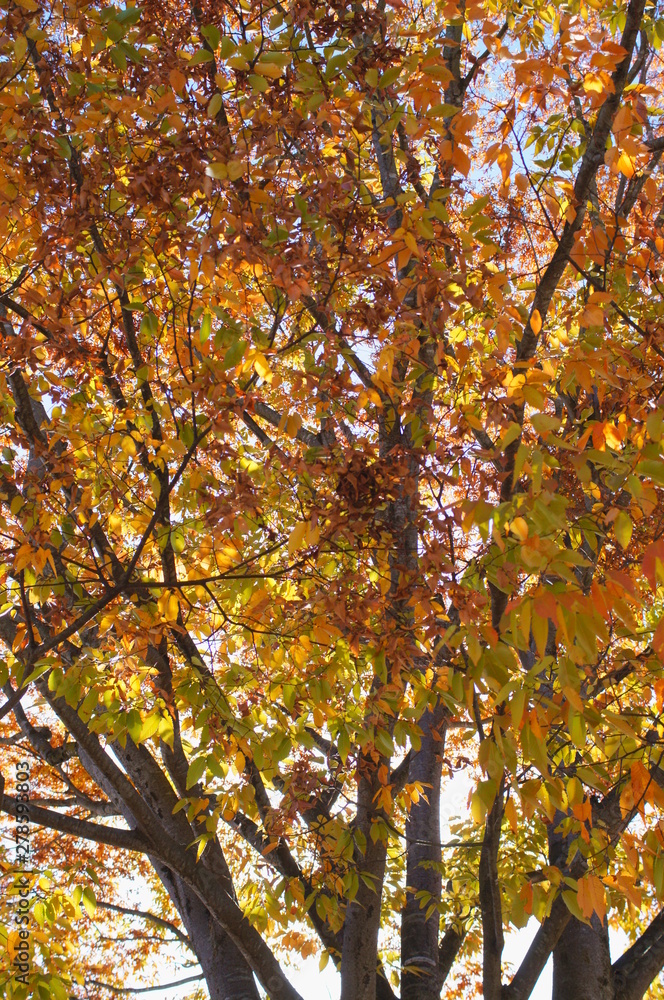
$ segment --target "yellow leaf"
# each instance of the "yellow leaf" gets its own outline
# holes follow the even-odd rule
[[[627,548],[631,540],[633,529],[633,524],[631,519],[625,511],[620,511],[617,516],[614,522],[614,532],[616,538],[623,549]]]
[[[632,764],[630,771],[631,786],[634,805],[643,813],[645,802],[649,797],[648,793],[653,783],[652,777],[642,763],[638,761]]]
[[[267,361],[264,355],[259,353],[254,357],[253,365],[256,372],[259,376],[267,381],[271,381],[272,374]]]
[[[583,713],[585,707],[584,703],[579,694],[574,688],[566,684],[563,688],[563,693],[572,706],[579,712]]]
[[[289,555],[291,555],[302,545],[307,527],[306,523],[300,521],[292,530],[289,537],[288,546]]]
[[[14,45],[15,56],[17,63],[21,63],[25,56],[27,48],[27,40],[26,36],[21,34],[17,36]]]
[[[158,608],[163,617],[168,621],[173,621],[177,620],[179,609],[179,598],[176,592],[169,591],[165,591],[158,601]]]
[[[604,310],[599,305],[589,305],[584,310],[580,318],[580,324],[585,327],[598,326],[603,326],[604,320]]]
[[[94,894],[88,886],[84,888],[81,901],[85,909],[89,916],[94,916],[97,904]]]
[[[122,451],[127,455],[132,457],[136,455],[136,445],[134,439],[129,435],[127,435],[122,438],[121,447]]]
[[[228,165],[222,161],[216,161],[211,163],[207,166],[205,171],[206,175],[214,179],[225,179],[228,175]]]
[[[211,99],[209,103],[207,111],[210,118],[214,119],[217,115],[221,109],[222,105],[222,99],[221,94],[216,93]]]
[[[518,827],[517,814],[514,799],[510,797],[506,802],[504,811],[513,833],[517,834]]]
[[[260,71],[261,76],[271,79],[278,79],[285,75],[285,69],[275,63],[265,62],[262,61],[257,63],[256,69]]]
[[[510,533],[516,536],[521,541],[525,541],[528,537],[529,531],[527,523],[523,517],[516,517],[510,524]]]
[[[108,524],[111,531],[121,531],[123,524],[123,518],[119,514],[115,513],[110,513],[108,520]]]
[[[634,797],[631,784],[625,786],[620,794],[620,809],[623,819],[630,814],[634,806]]]
[[[522,685],[514,693],[510,701],[510,707],[512,723],[512,728],[518,731],[523,716],[526,699],[526,693],[525,689]]]
[[[418,251],[417,243],[413,235],[409,232],[405,232],[403,238],[406,245],[411,251],[412,253],[417,255]]]
[[[227,166],[228,176],[232,181],[238,180],[245,172],[245,167],[243,161],[238,158],[228,162]]]
[[[475,825],[479,825],[483,822],[487,812],[487,807],[477,792],[472,794],[470,806],[471,815]]]

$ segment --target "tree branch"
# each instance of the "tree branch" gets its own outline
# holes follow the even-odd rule
[[[146,853],[151,845],[139,832],[109,827],[83,820],[29,803],[29,820],[34,823],[83,840],[88,840],[122,850],[128,850],[140,853]],[[2,800],[2,810],[15,818],[19,815],[24,816],[23,808],[24,804],[20,803],[22,810],[18,810],[19,802],[16,798],[5,794]]]
[[[465,936],[465,932],[458,930],[456,927],[452,926],[446,930],[440,943],[438,956],[440,981],[441,987],[444,983],[452,968],[462,944]]]
[[[146,920],[164,929],[171,931],[188,948],[192,949],[192,944],[190,938],[173,923],[148,911],[126,907],[108,902],[97,900],[96,904],[97,908],[117,912],[130,917],[137,917],[141,919]]]
[[[502,994],[503,1000],[527,1000],[534,988],[552,952],[571,918],[571,914],[560,894],[554,901],[550,914],[541,924],[529,948],[511,982],[503,988]]]
[[[615,992],[615,1000],[641,1000],[653,980],[664,967],[664,910],[660,910],[646,930],[639,938],[612,966]]]
[[[539,330],[535,333],[531,323],[533,312],[538,311],[542,324],[559,281],[567,265],[568,257],[572,250],[575,236],[582,226],[586,211],[587,200],[593,180],[604,161],[606,142],[626,84],[632,55],[639,32],[645,6],[645,0],[631,0],[627,11],[625,27],[620,43],[626,51],[625,56],[612,75],[614,92],[609,94],[599,111],[594,129],[583,156],[573,189],[573,209],[575,213],[572,221],[566,221],[561,238],[535,293],[531,313],[517,348],[517,363],[530,360],[534,355],[539,337]]]
[[[203,972],[173,982],[149,987],[118,987],[108,983],[92,979],[86,980],[86,984],[90,984],[116,994],[126,995],[131,994],[145,994],[175,988],[190,983],[199,981],[204,978]]]

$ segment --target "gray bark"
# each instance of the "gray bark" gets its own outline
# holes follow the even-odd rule
[[[504,802],[504,784],[502,779],[495,800],[486,818],[485,829],[479,864],[479,898],[482,923],[483,949],[483,994],[486,1000],[501,1000],[502,990],[502,953],[504,944],[501,893],[497,867]]]
[[[427,917],[430,902],[425,899],[422,903],[416,894],[423,892],[430,894],[432,904],[436,904],[440,898],[442,885],[440,834],[440,789],[444,743],[438,732],[444,717],[444,708],[440,705],[434,710],[428,710],[419,722],[423,732],[421,749],[411,757],[408,778],[409,783],[420,782],[424,787],[424,796],[411,809],[406,826],[407,860],[407,895],[401,921],[401,953],[402,973],[401,1000],[438,1000],[442,984],[439,962],[439,914],[437,908]],[[432,867],[429,862],[437,863],[438,868]]]
[[[552,1000],[614,1000],[614,987],[609,948],[608,927],[594,914],[589,926],[574,918],[570,919],[553,952],[553,983]]]
[[[366,853],[357,860],[357,870],[360,875],[358,891],[354,899],[348,904],[344,923],[341,968],[341,1000],[376,1000],[378,939],[380,924],[381,900],[386,861],[386,845],[380,838],[374,843],[371,837],[371,819],[375,815],[374,796],[377,790],[377,782],[366,777],[359,777],[358,785],[357,827],[366,839]]]
[[[664,910],[661,910],[638,940],[613,964],[613,979],[615,1000],[641,1000],[651,983],[664,967]]]
[[[258,1000],[259,995],[254,977],[244,958],[225,932],[213,919],[205,906],[186,884],[165,866],[153,860],[153,866],[169,895],[184,925],[202,970],[211,1000]]]
[[[594,913],[589,926],[573,916],[569,919],[553,950],[553,983],[552,1000],[614,1000],[614,995],[607,925]],[[569,865],[570,836],[562,833],[560,825],[565,815],[558,810],[548,831],[550,863],[578,877],[587,869],[586,861],[577,854]]]

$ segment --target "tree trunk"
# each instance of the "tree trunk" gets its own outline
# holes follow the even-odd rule
[[[423,732],[421,750],[413,754],[408,773],[408,783],[419,782],[424,786],[422,796],[412,807],[406,824],[407,866],[406,882],[407,894],[401,921],[401,957],[402,967],[401,1000],[438,1000],[442,986],[439,965],[439,914],[437,908],[427,917],[429,906],[438,904],[442,888],[440,833],[440,789],[444,741],[438,733],[444,716],[444,707],[439,704],[434,711],[428,710],[419,722]],[[432,899],[417,897],[421,892],[428,894]],[[438,868],[431,867],[427,862],[438,863]]]
[[[553,957],[553,983],[552,1000],[614,1000],[614,988],[609,947],[608,927],[594,914],[589,926],[574,918],[569,921],[554,950]]]
[[[202,970],[211,1000],[260,1000],[254,977],[246,961],[224,930],[215,922],[202,902],[185,884],[164,865],[154,861],[153,865],[178,912],[185,927]]]
[[[381,900],[386,860],[386,845],[380,837],[374,842],[371,836],[371,820],[376,814],[374,799],[378,783],[362,776],[358,782],[358,795],[357,826],[366,839],[366,851],[359,859],[356,866],[359,876],[359,886],[355,897],[347,906],[344,925],[341,970],[341,1000],[376,1000],[376,986],[378,955],[378,937],[380,926]]]
[[[259,994],[253,974],[246,960],[224,930],[213,918],[198,896],[176,875],[165,865],[150,857],[150,861],[171,899],[185,927],[204,976],[211,1000],[259,1000]],[[120,811],[131,828],[136,828],[136,822],[131,812],[99,769],[83,750],[79,748],[81,762],[91,776],[104,791]],[[134,763],[132,748],[127,751],[117,747],[128,766]]]
[[[614,1000],[614,987],[609,945],[608,928],[594,913],[589,926],[574,917],[570,919],[553,951],[553,983],[552,1000]],[[569,872],[568,859],[571,838],[563,834],[559,827],[565,815],[558,810],[548,830],[549,858],[551,864]],[[577,878],[587,867],[578,854],[570,867]]]

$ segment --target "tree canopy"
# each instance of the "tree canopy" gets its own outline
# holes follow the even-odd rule
[[[287,967],[314,953],[338,967],[341,1000],[428,1000],[482,991],[486,1000],[527,1000],[553,954],[553,1000],[641,1000],[664,966],[664,131],[664,12],[651,0],[331,0],[149,0],[103,5],[93,0],[2,0],[0,54],[0,663],[1,824],[0,981],[4,997],[105,1000],[132,985],[156,986],[177,952],[183,985],[214,1000],[300,1000]],[[504,934],[535,919],[540,926],[518,969],[504,961]],[[456,774],[472,788],[467,807],[449,829],[440,822]],[[632,943],[620,956],[609,954],[609,927]]]

